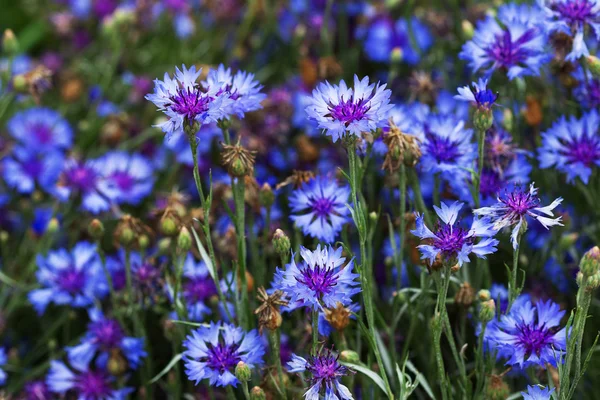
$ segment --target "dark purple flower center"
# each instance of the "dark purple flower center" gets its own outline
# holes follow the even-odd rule
[[[505,193],[505,195],[500,198],[500,201],[506,205],[510,209],[512,213],[522,216],[532,209],[538,207],[540,203],[540,199],[536,195],[532,195],[529,191],[523,191],[521,187],[517,186],[511,193]]]
[[[200,302],[216,294],[216,288],[213,281],[209,278],[193,278],[185,282],[183,286],[183,290],[186,300],[190,302]]]
[[[119,347],[125,335],[123,330],[117,321],[112,319],[103,319],[98,321],[91,323],[89,329],[94,337],[95,342],[99,344],[105,351]]]
[[[238,350],[239,346],[237,344],[227,345],[220,343],[214,346],[207,342],[208,349],[207,356],[202,358],[200,361],[205,362],[209,368],[217,370],[221,373],[232,370],[241,359]]]
[[[496,197],[502,188],[503,184],[503,181],[497,172],[487,169],[483,169],[482,173],[480,185],[480,193],[483,198],[492,198]]]
[[[172,111],[185,117],[188,122],[193,122],[198,115],[202,114],[208,110],[209,104],[212,99],[200,90],[202,89],[196,85],[193,89],[179,88],[176,95],[170,98],[173,104],[170,107]]]
[[[53,137],[51,128],[43,124],[37,123],[30,126],[30,130],[33,134],[34,137],[37,143],[41,145],[48,144],[52,141]]]
[[[83,288],[85,284],[86,280],[85,272],[82,270],[78,270],[74,267],[69,267],[58,272],[57,279],[57,284],[64,290],[73,295],[80,293]]]
[[[564,143],[568,150],[562,154],[568,159],[567,163],[582,163],[588,167],[593,167],[600,158],[600,138],[598,135],[588,134],[587,132],[578,138],[574,138],[568,142]]]
[[[369,100],[370,102],[370,97],[366,99],[356,99],[356,101],[352,95],[348,100],[341,100],[339,104],[334,105],[330,103],[328,108],[330,112],[329,115],[335,120],[342,122],[347,127],[353,122],[361,120],[365,117],[365,115],[370,109]]]
[[[298,282],[303,284],[307,287],[319,297],[330,292],[337,283],[337,277],[334,269],[323,266],[316,266],[312,268],[308,266],[300,271],[300,276],[295,278]]]
[[[317,356],[309,358],[306,369],[311,373],[312,377],[311,381],[323,380],[328,383],[330,383],[349,373],[348,368],[338,363],[338,357],[329,352],[326,352]]]
[[[439,227],[436,233],[437,239],[435,239],[435,246],[447,257],[457,256],[455,255],[460,252],[464,244],[472,244],[474,241],[473,237],[468,237],[469,231],[461,227],[444,224]]]
[[[33,156],[23,164],[23,169],[26,171],[29,176],[35,179],[39,177],[42,173],[44,169],[42,161],[37,158],[38,157]]]
[[[530,29],[525,32],[515,41],[513,41],[510,31],[506,28],[503,34],[497,35],[495,41],[492,46],[486,49],[488,56],[493,59],[498,66],[508,68],[523,63],[526,59],[532,55],[532,51],[522,46],[534,38],[536,33],[534,29]]]
[[[312,199],[311,203],[311,207],[316,214],[320,217],[326,218],[328,216],[332,213],[334,204],[335,204],[335,199],[325,198],[321,197],[321,198]]]
[[[159,274],[158,270],[152,265],[147,263],[143,263],[143,264],[136,268],[134,272],[135,278],[140,284],[145,285],[150,285],[158,278]]]
[[[592,1],[588,0],[567,0],[569,1],[557,2],[552,8],[559,12],[569,25],[584,24],[598,17],[594,15],[593,11],[594,5]]]
[[[126,272],[123,268],[119,270],[115,271],[111,274],[112,282],[114,289],[114,290],[118,291],[123,289],[126,285]]]
[[[119,171],[114,173],[111,177],[112,182],[122,191],[127,191],[131,189],[135,183],[135,178],[128,173],[123,171]]]
[[[543,348],[547,348],[551,344],[554,333],[552,330],[546,328],[543,325],[539,327],[524,324],[522,325],[516,325],[519,332],[518,337],[520,344],[524,346],[527,357],[531,354],[535,354],[539,356]]]
[[[113,393],[110,385],[109,376],[103,372],[85,371],[80,374],[76,379],[75,384],[75,388],[81,398],[92,400],[97,400],[107,398]]]
[[[455,142],[446,137],[442,137],[438,135],[431,133],[426,133],[427,139],[425,146],[427,153],[434,157],[438,163],[447,162],[454,162],[456,158],[460,156],[458,149],[459,145]]]
[[[84,192],[87,192],[95,188],[97,176],[96,172],[91,168],[84,165],[79,165],[65,172],[65,176],[67,181],[67,185]]]
[[[499,95],[488,89],[479,91],[471,88],[472,93],[473,92],[477,105],[486,109],[490,109],[497,99]]]

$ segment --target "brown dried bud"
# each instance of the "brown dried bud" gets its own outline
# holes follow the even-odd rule
[[[455,264],[455,265],[451,267],[451,270],[450,268],[451,273],[457,273],[460,269],[461,268],[459,264]]]
[[[62,98],[64,102],[71,103],[75,102],[79,99],[82,94],[84,90],[84,84],[81,79],[76,77],[72,77],[63,82],[60,88],[61,99]]]
[[[528,125],[532,126],[536,126],[540,125],[543,119],[543,114],[542,107],[538,99],[532,96],[526,96],[526,107],[524,111],[523,110],[524,117]]]
[[[334,80],[341,76],[343,72],[343,68],[334,56],[327,56],[321,57],[318,61],[318,75],[320,80]]]
[[[475,296],[475,292],[471,285],[467,282],[464,282],[460,287],[459,291],[455,294],[455,302],[460,305],[466,308],[470,307],[474,300]]]
[[[384,142],[388,148],[388,151],[385,157],[382,169],[385,169],[392,173],[398,170],[402,164],[410,168],[414,167],[421,157],[421,151],[419,145],[419,140],[416,136],[405,134],[391,121],[390,124],[390,130],[384,138]]]
[[[431,105],[435,104],[440,86],[440,82],[432,77],[431,73],[424,71],[414,71],[411,75],[408,81],[409,87],[409,93],[411,93],[411,101],[417,100],[422,103]]]
[[[52,71],[42,65],[38,65],[30,71],[21,75],[23,78],[22,85],[21,83],[22,89],[26,89],[29,94],[30,94],[39,105],[40,101],[41,95],[51,87],[51,83]]]
[[[314,179],[315,175],[312,171],[293,170],[292,175],[290,176],[280,183],[275,186],[277,190],[288,185],[292,184],[294,189],[300,188],[303,184],[308,182],[313,179]]]
[[[320,153],[319,148],[313,143],[309,137],[305,135],[301,135],[296,139],[295,143],[300,161],[307,163],[315,162],[318,158]]]
[[[299,70],[301,78],[303,82],[306,86],[310,88],[314,87],[318,80],[318,69],[316,63],[309,57],[305,57],[300,60]]]
[[[221,154],[222,158],[222,163],[232,177],[243,177],[252,173],[254,168],[255,154],[256,152],[248,150],[241,146],[239,140],[236,145],[232,145],[222,144],[223,150]]]
[[[343,331],[348,325],[350,321],[351,310],[345,307],[342,303],[338,302],[335,308],[325,309],[325,317],[332,327],[338,331]]]
[[[503,376],[491,374],[487,388],[487,394],[486,399],[493,400],[503,400],[507,398],[510,394],[510,388],[506,382],[501,378]]]
[[[140,220],[129,215],[123,215],[121,218],[114,232],[115,245],[130,248],[137,248],[139,244],[137,239],[143,235],[150,237],[154,236],[152,230]]]
[[[279,306],[285,306],[289,303],[284,297],[284,293],[279,290],[275,290],[270,296],[262,286],[258,290],[257,298],[262,304],[255,310],[255,314],[257,314],[259,319],[259,330],[262,334],[262,329],[265,327],[272,331],[277,329],[281,326],[282,320],[281,314],[279,310]]]

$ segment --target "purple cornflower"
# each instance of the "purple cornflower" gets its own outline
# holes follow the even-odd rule
[[[497,203],[489,207],[483,207],[473,211],[475,215],[490,218],[493,223],[493,230],[500,230],[506,227],[513,226],[511,237],[511,241],[515,250],[519,246],[519,233],[528,216],[540,222],[547,230],[551,226],[562,225],[560,216],[556,218],[548,218],[554,216],[552,211],[561,203],[563,199],[559,197],[549,205],[544,207],[540,207],[540,199],[537,194],[538,189],[531,183],[529,191],[525,191],[520,185],[515,185],[511,192],[505,191],[504,195],[499,196]]]
[[[544,388],[538,385],[528,386],[527,393],[521,391],[521,395],[523,395],[523,400],[551,400],[552,394],[555,390],[554,388],[550,389],[551,388]]]
[[[22,194],[30,194],[37,188],[41,189],[47,192],[52,192],[61,172],[64,164],[64,158],[61,152],[54,150],[49,150],[45,153],[41,152],[36,152],[24,147],[18,146],[13,149],[10,155],[3,159],[0,164],[4,179],[7,185]]]
[[[174,134],[182,134],[185,126],[193,126],[196,122],[200,125],[216,121],[227,116],[226,112],[232,101],[228,92],[222,90],[221,84],[213,85],[202,85],[196,81],[202,72],[193,66],[189,69],[182,65],[182,70],[177,68],[173,79],[166,72],[163,81],[156,79],[154,93],[146,95],[146,99],[154,103],[167,116],[168,120],[155,126],[162,128],[168,140]]]
[[[548,20],[550,32],[561,32],[573,37],[573,43],[571,52],[566,56],[566,60],[571,61],[575,61],[581,57],[589,55],[589,51],[584,40],[584,34],[587,25],[595,32],[596,39],[600,39],[600,1],[596,0],[540,0]]]
[[[490,110],[495,103],[498,97],[498,93],[494,93],[489,89],[487,89],[487,80],[481,78],[478,83],[474,82],[469,86],[459,87],[457,90],[459,94],[454,96],[455,99],[469,102],[474,104],[479,109]]]
[[[38,254],[36,260],[38,267],[36,274],[37,279],[42,288],[32,290],[28,295],[29,300],[39,314],[43,314],[48,304],[52,302],[58,305],[69,305],[73,307],[87,307],[93,304],[95,299],[100,299],[107,293],[108,288],[102,268],[101,262],[97,252],[96,245],[86,242],[79,242],[70,252],[64,249],[49,252],[46,257]]]
[[[206,301],[217,294],[216,287],[212,278],[209,273],[208,269],[203,261],[197,262],[192,254],[188,254],[184,263],[183,270],[184,281],[182,285],[182,292],[188,312],[188,316],[191,321],[199,322],[203,320],[204,316],[210,313],[211,309],[206,305]]]
[[[72,130],[68,122],[57,112],[47,108],[35,107],[17,113],[8,121],[7,126],[8,132],[25,148],[34,152],[41,152],[45,153],[52,150],[68,150],[72,144]]]
[[[64,396],[68,392],[74,394],[77,399],[86,400],[125,400],[134,389],[128,388],[116,389],[116,379],[103,369],[100,368],[94,369],[87,365],[80,369],[75,367],[71,370],[64,362],[53,360],[50,364],[50,368],[46,379],[46,383],[50,391]]]
[[[542,146],[537,150],[541,168],[547,168],[554,167],[559,171],[566,174],[567,182],[571,183],[578,177],[587,185],[593,169],[600,165],[600,114],[595,109],[585,114],[579,119],[572,117],[568,119],[564,116],[554,123],[550,129],[542,133]]]
[[[334,142],[346,135],[360,136],[364,132],[368,132],[388,126],[389,112],[393,106],[390,102],[391,91],[385,88],[387,84],[369,84],[369,78],[365,77],[361,81],[355,74],[354,79],[354,88],[348,88],[344,80],[341,80],[339,85],[332,85],[328,82],[319,84],[313,91],[311,100],[306,109],[309,119],[316,121],[319,128],[324,130],[327,135],[331,136]]]
[[[433,206],[442,223],[438,225],[434,234],[425,224],[423,215],[416,213],[416,229],[410,232],[422,240],[427,240],[430,244],[422,244],[418,246],[421,253],[421,259],[426,259],[432,264],[435,260],[439,253],[444,263],[452,265],[457,262],[461,267],[464,262],[470,262],[469,255],[472,253],[481,258],[496,251],[497,240],[492,238],[496,233],[488,219],[474,219],[469,230],[456,225],[458,214],[464,203],[456,202],[449,206],[442,202],[441,207]],[[476,237],[482,237],[480,241],[476,243]]]
[[[216,96],[220,96],[223,93],[228,93],[231,100],[224,108],[225,118],[235,114],[240,118],[244,117],[245,113],[257,110],[262,108],[261,102],[267,97],[266,94],[259,92],[262,88],[258,81],[254,80],[254,75],[243,71],[239,71],[232,76],[231,68],[226,69],[222,64],[216,69],[211,69],[204,84],[207,87],[221,87]]]
[[[125,332],[117,320],[105,317],[101,311],[97,309],[90,309],[89,313],[91,321],[88,327],[87,333],[82,338],[81,343],[73,347],[67,347],[66,350],[70,365],[81,370],[85,368],[98,353],[96,364],[106,368],[111,353],[116,351],[127,359],[128,367],[132,370],[137,369],[141,362],[141,359],[148,355],[144,350],[144,339],[126,336]]]
[[[342,247],[335,249],[330,246],[321,248],[319,244],[314,251],[300,247],[301,262],[296,263],[293,256],[290,264],[287,264],[285,270],[277,268],[274,279],[273,288],[283,291],[290,299],[289,309],[293,309],[304,306],[316,310],[323,310],[323,308],[335,308],[338,302],[345,306],[351,304],[352,296],[360,292],[359,282],[355,280],[359,275],[352,272],[353,266],[353,259],[344,265],[346,258],[342,257]]]
[[[590,70],[583,70],[583,68],[579,68],[573,74],[579,84],[573,89],[573,94],[576,99],[584,109],[600,109],[600,79],[591,74]]]
[[[350,211],[347,206],[350,193],[350,188],[346,185],[340,187],[334,179],[319,176],[303,184],[300,188],[292,192],[289,198],[291,213],[290,218],[296,226],[302,228],[304,235],[314,237],[327,243],[333,242],[345,223],[349,221]]]
[[[560,322],[565,312],[560,310],[559,306],[551,301],[538,302],[534,307],[530,301],[515,303],[508,314],[501,316],[500,321],[490,325],[486,330],[484,339],[489,348],[498,351],[498,358],[508,359],[506,364],[513,366],[517,365],[522,368],[535,365],[545,368],[547,362],[556,367],[558,361],[566,349],[566,332],[565,328],[560,329]]]
[[[111,187],[111,191],[116,193],[114,200],[117,203],[137,205],[151,192],[154,184],[153,169],[149,161],[144,157],[138,154],[131,154],[121,151],[114,151],[103,156],[99,162],[102,166],[103,177]]]
[[[539,8],[525,5],[507,4],[499,8],[497,17],[489,16],[483,21],[478,22],[476,30],[472,39],[464,44],[459,57],[467,61],[473,72],[484,70],[489,75],[494,71],[499,69],[506,70],[509,79],[529,75],[537,76],[541,66],[551,58],[551,54],[545,51],[544,46],[546,42],[543,26],[543,17]]]
[[[52,395],[45,381],[41,380],[32,381],[27,383],[24,388],[24,400],[48,400],[52,399]]]
[[[325,399],[331,399],[352,400],[353,396],[349,389],[341,383],[341,378],[354,372],[344,365],[340,364],[338,360],[339,356],[332,352],[326,349],[319,354],[305,359],[293,353],[291,360],[287,363],[289,372],[300,373],[307,372],[311,375],[308,379],[311,385],[304,395],[305,400],[320,400],[322,391]]]
[[[265,351],[264,343],[259,336],[256,330],[245,332],[240,328],[233,325],[220,322],[211,322],[210,325],[204,325],[192,331],[183,344],[186,349],[184,353],[186,372],[188,378],[197,384],[204,379],[208,379],[212,386],[237,386],[238,381],[233,372],[238,362],[242,361],[251,369],[262,364]]]

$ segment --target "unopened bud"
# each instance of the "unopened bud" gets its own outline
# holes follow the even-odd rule
[[[5,243],[7,242],[10,236],[7,231],[2,230],[1,232],[0,230],[0,242]]]
[[[343,350],[340,354],[340,358],[342,361],[357,364],[360,362],[360,358],[357,352],[352,350]]]
[[[185,226],[181,228],[181,229],[177,239],[177,247],[180,252],[187,252],[191,249],[192,241],[191,236],[189,231]]]
[[[128,366],[128,362],[127,361],[120,352],[119,350],[112,350],[107,365],[107,369],[110,374],[114,376],[120,376],[124,374],[127,370]]]
[[[588,291],[592,291],[598,289],[599,286],[600,288],[600,272],[588,277],[586,284],[586,288]]]
[[[171,238],[163,238],[158,241],[158,252],[160,255],[164,255],[168,254],[171,250],[171,245],[172,241]]]
[[[470,21],[465,19],[461,22],[461,26],[463,35],[464,40],[470,40],[474,35],[474,29],[473,25]]]
[[[138,245],[140,249],[147,249],[150,245],[150,237],[147,235],[143,234],[139,236],[138,241]]]
[[[264,183],[260,190],[259,195],[259,199],[260,203],[263,207],[267,207],[267,208],[272,206],[275,200],[275,195],[271,187],[268,183]]]
[[[507,383],[503,381],[502,377],[498,375],[491,375],[486,390],[486,399],[493,400],[504,400],[510,396],[510,388]]]
[[[598,57],[594,56],[588,56],[587,59],[587,63],[589,67],[590,71],[594,77],[599,78],[600,78],[600,60]]]
[[[377,212],[373,211],[369,213],[369,218],[372,222],[376,222],[378,218],[378,216]]]
[[[281,229],[277,229],[274,234],[272,240],[273,246],[275,250],[280,256],[283,255],[287,256],[289,252],[291,247],[291,243],[288,237]]]
[[[28,88],[27,79],[24,75],[20,74],[13,77],[12,84],[14,91],[18,92],[19,93],[26,93],[28,92]]]
[[[17,54],[19,50],[19,44],[17,39],[14,33],[11,29],[5,29],[2,40],[2,46],[3,52],[7,55],[12,56]]]
[[[584,254],[580,262],[580,271],[586,276],[592,276],[597,274],[600,269],[600,249],[598,246],[594,246]]]
[[[493,299],[491,299],[481,303],[481,307],[479,313],[479,318],[481,322],[488,322],[492,320],[494,318],[496,310],[495,303]]]
[[[398,63],[402,62],[403,58],[403,52],[401,47],[394,47],[391,52],[390,55],[390,61],[393,63]]]
[[[473,125],[477,131],[486,131],[492,127],[494,120],[493,114],[491,109],[487,107],[479,107],[475,109],[473,116]]]
[[[237,379],[243,382],[246,382],[251,380],[251,371],[248,365],[242,361],[239,361],[235,368],[235,375]]]
[[[168,214],[167,214],[161,218],[160,223],[160,228],[162,233],[167,236],[172,236],[176,235],[178,230],[177,223],[174,218],[173,218]]]
[[[503,119],[502,124],[507,131],[512,131],[513,127],[514,120],[513,116],[513,112],[508,107],[503,109]]]
[[[253,387],[250,393],[250,400],[266,400],[266,395],[263,389],[258,386],[254,386],[256,387]]]
[[[100,240],[104,235],[105,231],[103,223],[98,219],[94,219],[89,223],[88,228],[88,232],[91,237],[96,240]]]
[[[124,227],[126,228],[120,230],[118,237],[118,240],[121,245],[126,246],[130,245],[133,241],[135,238],[135,234],[133,230],[127,227]]]
[[[54,218],[51,218],[47,225],[46,232],[49,234],[54,234],[59,231],[60,227],[60,223],[58,219],[56,217],[52,217]]]
[[[580,236],[578,233],[574,232],[562,235],[559,241],[559,247],[562,249],[567,249],[571,247],[576,243]]]
[[[477,294],[479,301],[486,301],[491,299],[491,294],[489,290],[483,289],[477,293]]]

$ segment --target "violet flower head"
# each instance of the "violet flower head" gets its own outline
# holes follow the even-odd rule
[[[71,147],[73,134],[72,130],[68,122],[57,112],[48,108],[34,107],[17,113],[8,121],[7,126],[8,131],[12,137],[16,139],[19,143],[30,151],[39,152],[46,152],[52,150],[67,150]]]
[[[208,269],[203,261],[196,261],[191,253],[186,256],[183,268],[183,273],[184,281],[182,285],[182,295],[185,299],[185,303],[187,307],[189,320],[198,322],[203,320],[205,315],[209,314],[211,310],[206,304],[207,300],[211,297],[217,294],[217,290],[213,280],[210,275]]]
[[[455,99],[466,101],[474,104],[479,109],[490,110],[495,103],[498,97],[498,94],[487,88],[487,80],[481,78],[478,83],[474,82],[469,86],[459,87],[457,90],[459,94],[454,96]]]
[[[369,84],[369,78],[365,77],[361,81],[355,74],[354,79],[354,88],[349,88],[343,79],[338,85],[332,85],[328,82],[319,84],[313,91],[309,104],[306,109],[309,119],[314,120],[325,133],[330,136],[334,142],[347,135],[360,137],[362,132],[370,132],[388,125],[389,112],[393,106],[390,102],[391,91],[385,88],[387,84]]]
[[[523,189],[520,185],[515,185],[513,189],[509,192],[508,190],[502,195],[498,197],[497,203],[489,207],[483,207],[473,211],[475,215],[482,216],[490,219],[493,224],[493,229],[500,230],[506,227],[513,227],[511,235],[511,241],[515,250],[518,246],[519,238],[519,233],[526,222],[526,217],[528,216],[538,221],[546,228],[557,225],[563,225],[561,222],[561,216],[554,218],[553,210],[561,203],[563,199],[559,197],[548,206],[540,207],[540,199],[537,194],[538,190],[532,182],[528,191]]]
[[[552,395],[555,390],[554,388],[544,388],[538,385],[537,385],[527,387],[527,392],[520,392],[523,396],[523,400],[550,400]]]
[[[2,159],[0,163],[0,170],[2,170],[3,178],[7,185],[22,194],[30,194],[37,188],[41,189],[47,192],[52,192],[61,173],[64,162],[64,157],[60,151],[51,149],[45,152],[37,152],[25,147],[18,146],[13,148],[11,154]]]
[[[347,206],[350,193],[350,189],[347,185],[339,186],[335,180],[319,176],[305,183],[290,195],[289,200],[291,211],[290,217],[297,227],[302,228],[303,234],[313,237],[328,243],[333,242],[345,223],[349,222],[350,211]]]
[[[265,351],[264,343],[259,336],[256,330],[245,332],[240,328],[233,325],[220,322],[212,322],[207,326],[203,326],[192,331],[183,344],[185,349],[184,354],[186,373],[189,379],[197,384],[204,379],[208,379],[211,386],[226,386],[231,385],[236,387],[239,381],[233,373],[238,362],[243,361],[250,369],[262,365]]]
[[[24,388],[24,400],[51,400],[53,397],[48,387],[48,386],[44,380],[38,380],[34,381],[31,381],[26,384]]]
[[[186,126],[190,127],[197,123],[201,125],[206,123],[215,122],[220,119],[226,117],[226,112],[231,102],[229,92],[222,90],[222,84],[202,85],[196,81],[201,74],[201,70],[196,71],[195,65],[188,69],[183,65],[181,70],[177,68],[173,79],[166,72],[163,81],[156,79],[153,93],[146,95],[146,99],[154,103],[166,116],[168,120],[155,126],[162,128],[168,140],[174,134],[181,134]]]
[[[149,161],[144,157],[138,154],[131,154],[121,151],[113,151],[105,155],[100,161],[104,177],[111,188],[111,192],[115,191],[114,202],[119,203],[137,205],[146,197],[151,193],[154,184],[153,169]]]
[[[304,395],[305,400],[319,400],[323,394],[325,399],[331,399],[352,400],[353,396],[349,389],[341,383],[341,378],[354,372],[338,362],[339,356],[332,352],[326,349],[317,354],[306,359],[292,353],[292,359],[287,363],[289,372],[300,373],[305,372],[311,375],[308,379],[311,385]]]
[[[517,366],[524,368],[534,365],[545,368],[548,363],[556,367],[558,361],[566,350],[566,328],[560,328],[560,321],[565,313],[557,304],[550,301],[544,302],[538,302],[535,306],[529,301],[513,304],[509,314],[500,316],[500,321],[490,325],[486,330],[484,340],[491,350],[498,350],[498,359],[507,359],[506,365]]]
[[[273,288],[283,291],[289,298],[289,310],[304,306],[316,310],[322,310],[326,308],[335,308],[338,302],[347,307],[352,301],[352,296],[360,292],[360,283],[355,279],[360,276],[352,272],[353,266],[353,259],[345,264],[346,259],[342,255],[342,247],[335,249],[330,246],[321,248],[320,244],[313,252],[303,247],[300,248],[301,261],[297,263],[292,255],[291,263],[287,265],[285,270],[277,268],[274,279]]]
[[[506,71],[509,79],[528,75],[537,76],[542,65],[551,59],[551,54],[544,50],[546,39],[543,24],[543,15],[539,8],[525,5],[507,4],[499,8],[497,17],[489,16],[483,21],[478,22],[473,38],[464,44],[459,57],[467,61],[473,72],[483,70],[488,76],[496,70],[501,69]]]
[[[441,207],[433,206],[441,221],[433,233],[425,224],[423,215],[416,213],[416,229],[410,232],[422,240],[426,240],[430,243],[417,246],[421,253],[421,259],[427,259],[431,265],[439,254],[444,262],[454,265],[457,261],[460,266],[466,262],[470,262],[469,255],[472,253],[482,259],[488,254],[494,253],[497,249],[498,240],[492,238],[498,232],[492,228],[492,223],[487,219],[474,219],[469,229],[460,226],[456,226],[459,212],[464,203],[456,202],[450,205],[441,202]],[[478,237],[483,239],[476,243]]]
[[[583,183],[587,184],[594,169],[600,165],[600,114],[594,110],[584,114],[580,119],[573,117],[568,119],[564,116],[554,123],[550,129],[542,133],[542,144],[538,151],[538,158],[542,169],[553,167],[566,175],[567,182],[571,183],[578,177]]]
[[[584,36],[587,26],[594,32],[596,39],[600,39],[600,0],[539,0],[546,14],[550,32],[561,32],[573,37],[573,42],[571,51],[566,57],[566,61],[575,61],[581,57],[589,55],[589,50],[584,40]]]

